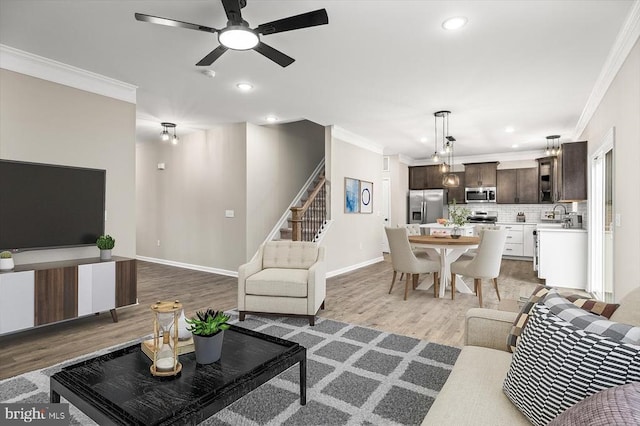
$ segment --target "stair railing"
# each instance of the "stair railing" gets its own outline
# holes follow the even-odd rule
[[[318,233],[326,222],[326,177],[322,176],[304,204],[300,207],[291,207],[292,217],[292,241],[314,241]]]

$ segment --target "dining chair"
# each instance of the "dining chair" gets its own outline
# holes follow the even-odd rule
[[[409,242],[407,232],[405,228],[399,228],[385,227],[385,230],[389,244],[390,252],[393,268],[393,276],[389,294],[391,293],[396,279],[397,272],[405,274],[406,278],[404,300],[408,299],[407,298],[410,280],[412,280],[414,290],[417,285],[419,274],[428,273],[433,273],[434,291],[434,297],[437,297],[439,284],[438,281],[438,273],[440,269],[440,263],[435,261],[419,258],[414,253]]]
[[[488,279],[492,280],[498,299],[501,300],[498,288],[497,276],[499,276],[504,246],[506,241],[507,231],[504,229],[486,229],[481,232],[480,238],[481,238],[475,257],[468,260],[460,260],[456,261],[451,264],[451,298],[455,299],[455,284],[456,274],[474,278],[474,289],[478,297],[480,307],[483,307],[482,294],[482,279]]]
[[[501,226],[497,225],[489,224],[479,224],[475,226],[474,235],[481,237],[483,231],[488,229],[492,230],[501,229]],[[471,260],[477,253],[478,248],[472,249],[467,250],[464,254],[462,254],[459,260]]]

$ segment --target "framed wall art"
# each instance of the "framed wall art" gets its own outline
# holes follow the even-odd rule
[[[345,178],[345,213],[358,213],[360,206],[360,199],[359,180],[350,178]]]
[[[360,181],[360,213],[372,213],[373,211],[372,207],[373,195],[373,183],[365,181]]]

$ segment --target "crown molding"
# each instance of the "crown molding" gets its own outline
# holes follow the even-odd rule
[[[332,138],[336,138],[356,146],[381,155],[383,154],[383,148],[376,144],[365,138],[340,127],[333,125],[335,126],[330,126],[331,130],[331,134]]]
[[[624,63],[634,45],[640,36],[640,0],[636,0],[633,4],[625,22],[621,28],[594,86],[585,106],[574,131],[573,139],[578,140],[596,111],[599,105],[618,72]]]
[[[23,51],[0,43],[0,68],[5,69],[49,81],[89,92],[113,98],[135,104],[137,86],[126,83],[50,59]]]
[[[544,150],[530,150],[528,151],[524,151],[501,153],[486,154],[466,156],[454,156],[454,164],[475,163],[509,161],[517,161],[536,160],[534,159],[545,157]],[[421,165],[435,165],[428,157],[427,159],[417,159],[408,164],[412,166]]]

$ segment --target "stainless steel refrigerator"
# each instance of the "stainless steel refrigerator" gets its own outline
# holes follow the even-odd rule
[[[444,218],[448,217],[447,190],[441,189],[435,189],[433,190],[413,190],[409,191],[408,223],[415,223],[420,224],[431,223],[435,223],[438,218]]]

